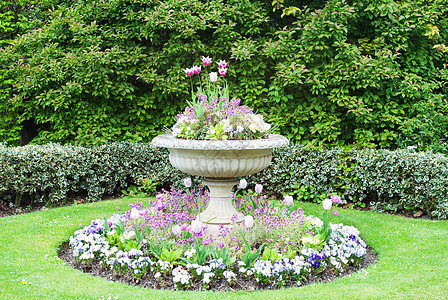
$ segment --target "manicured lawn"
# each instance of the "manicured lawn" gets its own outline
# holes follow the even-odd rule
[[[66,207],[0,219],[0,299],[96,299],[112,297],[118,299],[232,299],[237,298],[254,299],[362,299],[383,298],[406,299],[448,299],[448,221],[418,220],[383,214],[339,209],[338,221],[356,226],[362,233],[362,238],[379,253],[379,262],[349,277],[341,278],[329,284],[316,284],[299,288],[285,289],[274,291],[216,293],[211,291],[203,292],[185,292],[142,289],[94,277],[73,269],[57,257],[58,245],[69,238],[74,231],[88,224],[91,219],[100,218],[113,212],[117,212],[116,205],[126,210],[130,201],[134,202],[139,200],[146,204],[145,199],[124,198],[116,200]],[[322,211],[318,205],[302,203],[305,213],[318,215]],[[26,284],[22,284],[22,280],[26,280]]]

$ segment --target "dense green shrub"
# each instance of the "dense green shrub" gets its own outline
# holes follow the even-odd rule
[[[373,205],[377,210],[422,210],[435,218],[448,219],[448,160],[445,156],[428,152],[415,152],[411,149],[395,151],[381,150],[348,150],[338,149],[317,150],[295,145],[274,150],[273,162],[267,169],[248,178],[252,184],[263,183],[265,192],[279,196],[286,193],[296,194],[296,198],[308,201],[319,200],[333,193],[339,194],[345,201],[349,200],[359,204]],[[126,142],[90,147],[61,146],[54,144],[39,146],[13,147],[0,146],[0,197],[15,196],[17,206],[22,196],[31,195],[34,201],[56,202],[65,198],[68,193],[87,192],[90,199],[97,200],[104,194],[116,192],[131,185],[139,184],[139,179],[152,178],[166,188],[170,186],[181,187],[186,174],[176,170],[168,163],[168,150],[155,148],[147,144]],[[200,184],[201,178],[194,178],[195,185]],[[12,197],[9,201],[14,202]]]
[[[185,99],[189,99],[189,84],[182,69],[197,63],[202,55],[209,55],[216,59],[230,60],[228,80],[235,96],[242,98],[244,103],[265,114],[268,121],[278,124],[278,130],[295,142],[318,144],[355,144],[392,148],[414,144],[425,150],[430,144],[434,150],[446,149],[447,89],[447,73],[444,65],[448,58],[447,46],[443,44],[448,40],[448,7],[445,0],[426,1],[360,0],[269,1],[177,0],[156,1],[140,0],[84,1],[64,2],[47,16],[48,21],[17,39],[4,54],[11,63],[23,58],[23,64],[12,66],[13,75],[17,80],[17,91],[12,101],[19,120],[31,120],[41,127],[35,143],[56,142],[82,145],[124,140],[149,142],[162,128],[173,124],[172,118],[185,106]],[[281,18],[282,6],[289,9],[295,5],[295,14]]]
[[[0,48],[5,48],[15,38],[32,28],[41,26],[43,17],[45,13],[52,5],[57,3],[57,0],[0,0]],[[14,90],[13,88],[16,80],[15,76],[11,75],[10,67],[19,67],[23,64],[23,59],[19,57],[13,60],[9,59],[3,55],[0,55],[0,141],[10,143],[17,143],[19,140],[19,133],[22,121],[18,114],[21,109],[21,105],[10,100]]]
[[[179,172],[175,171],[168,162],[167,151],[152,147],[146,144],[128,143],[114,143],[101,146],[85,147],[50,144],[40,146],[30,145],[23,147],[10,147],[0,146],[0,193],[13,192],[16,197],[14,201],[19,206],[22,195],[30,195],[33,201],[57,202],[65,199],[68,193],[87,192],[88,198],[92,200],[98,200],[105,194],[110,194],[127,187],[131,184],[138,184],[140,179],[155,177],[160,183],[166,182],[170,185],[179,186],[185,176]]]

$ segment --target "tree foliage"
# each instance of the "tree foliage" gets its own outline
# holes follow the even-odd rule
[[[445,44],[448,39],[448,6],[445,0],[423,1],[357,0],[274,1],[126,0],[63,2],[48,13],[44,22],[18,38],[2,53],[11,66],[11,77],[17,80],[14,96],[6,102],[17,117],[17,125],[28,119],[39,125],[39,135],[34,139],[35,143],[56,142],[80,144],[96,144],[112,140],[149,141],[166,126],[170,127],[174,122],[172,118],[185,106],[185,100],[189,98],[189,85],[183,69],[199,62],[202,55],[230,61],[228,80],[234,95],[266,116],[266,120],[280,125],[277,130],[295,142],[316,144],[354,144],[366,146],[394,147],[412,145],[445,147],[447,123],[447,48]]]

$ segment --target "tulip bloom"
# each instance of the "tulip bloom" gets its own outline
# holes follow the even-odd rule
[[[192,183],[191,178],[189,177],[184,179],[184,184],[187,188],[191,187]]]
[[[245,179],[241,179],[239,185],[240,188],[245,189],[247,186],[247,181]]]
[[[221,67],[218,71],[218,72],[221,76],[225,76],[227,71],[227,69],[225,68],[221,69]]]
[[[179,236],[182,232],[180,225],[177,225],[177,224],[172,227],[172,232],[175,236]]]
[[[256,184],[255,187],[255,192],[260,193],[262,192],[263,187],[264,186],[260,184]]]
[[[138,209],[134,208],[131,209],[130,217],[132,220],[136,220],[136,219],[140,218],[140,213]]]
[[[285,195],[284,200],[285,205],[289,206],[293,204],[293,197],[289,195]]]
[[[185,72],[187,76],[192,76],[194,73],[193,69],[191,68],[188,69],[188,68],[183,71]]]
[[[219,68],[221,69],[225,69],[227,66],[227,62],[223,60],[222,60],[217,63]]]
[[[191,232],[194,233],[198,234],[202,232],[203,227],[202,225],[203,223],[199,220],[196,219],[191,222]]]
[[[322,204],[324,209],[326,210],[330,210],[332,206],[332,200],[330,199],[326,199],[324,200],[323,200]]]
[[[246,228],[250,228],[253,227],[254,223],[254,220],[252,216],[250,215],[246,216],[245,215],[244,224]]]
[[[340,203],[342,202],[340,197],[337,195],[333,195],[329,198],[331,199],[333,203]]]
[[[195,64],[192,68],[192,69],[194,73],[195,74],[199,74],[201,71],[201,67],[196,65]]]
[[[209,57],[206,57],[202,56],[201,60],[205,67],[206,66],[207,66],[211,64],[211,60],[213,60]]]
[[[216,82],[218,79],[217,73],[216,72],[212,72],[208,75],[210,76],[210,81],[212,82]]]

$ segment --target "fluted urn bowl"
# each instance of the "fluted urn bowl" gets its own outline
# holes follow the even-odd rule
[[[201,221],[206,222],[210,225],[227,225],[232,223],[231,219],[233,215],[237,215],[237,222],[241,222],[244,219],[244,215],[238,212],[233,206],[231,200],[231,191],[234,185],[239,182],[234,178],[250,175],[265,169],[271,162],[273,148],[285,146],[289,144],[288,139],[280,135],[270,134],[267,139],[249,140],[231,140],[219,141],[197,140],[188,140],[175,138],[172,134],[160,135],[153,139],[152,145],[160,147],[164,147],[168,148],[170,152],[169,159],[171,164],[176,168],[188,174],[205,177],[204,184],[208,186],[210,190],[210,202],[206,210],[199,215]]]

